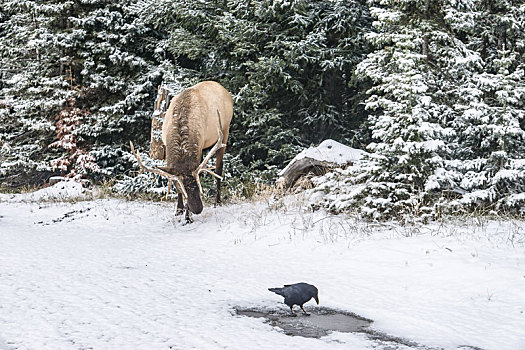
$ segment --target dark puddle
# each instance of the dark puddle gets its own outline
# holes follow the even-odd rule
[[[413,349],[430,350],[435,349],[401,338],[385,334],[369,328],[373,321],[349,312],[322,307],[307,310],[311,316],[304,315],[301,311],[297,311],[295,317],[291,316],[289,309],[242,308],[236,307],[234,310],[237,315],[257,318],[264,318],[271,326],[281,328],[285,334],[291,336],[299,336],[313,338],[320,338],[333,332],[356,333],[361,333],[366,334],[375,349]]]
[[[281,328],[286,335],[319,338],[325,336],[333,331],[344,332],[361,332],[370,325],[372,321],[350,313],[338,311],[326,308],[317,308],[314,310],[308,310],[310,316],[304,315],[300,310],[294,318],[288,310],[279,310],[253,309],[255,308],[248,309],[236,308],[235,310],[237,315],[259,318],[265,318],[270,325]]]

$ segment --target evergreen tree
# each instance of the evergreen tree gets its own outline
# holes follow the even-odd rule
[[[356,165],[315,180],[319,190],[329,192],[322,204],[337,212],[356,207],[370,217],[382,219],[436,211],[492,209],[525,212],[525,3],[512,0],[327,0],[315,1],[297,0],[155,1],[151,0],[115,2],[107,0],[57,1],[26,1],[0,0],[0,180],[20,187],[31,179],[38,184],[51,174],[61,172],[70,176],[99,178],[126,172],[134,160],[127,151],[128,140],[147,145],[156,87],[163,81],[175,93],[201,80],[218,80],[234,95],[235,105],[227,163],[232,167],[227,174],[242,177],[255,171],[270,179],[301,147],[330,137],[354,146],[367,145],[371,156]],[[118,184],[127,190],[142,189],[139,180]]]
[[[69,71],[63,63],[55,38],[55,31],[64,29],[63,24],[59,19],[67,17],[69,4],[56,2],[43,3],[38,1],[17,1],[3,0],[1,5],[2,17],[1,28],[2,38],[0,42],[1,66],[0,155],[0,177],[16,186],[39,183],[43,180],[38,176],[31,181],[34,174],[48,175],[50,170],[49,161],[51,156],[47,151],[47,146],[52,142],[54,134],[54,116],[58,114],[62,106],[72,93]]]
[[[442,42],[447,40],[446,35],[436,27],[430,3],[411,0],[402,1],[370,1],[372,15],[377,19],[374,23],[375,32],[366,36],[377,49],[359,64],[356,73],[362,79],[372,80],[373,87],[367,91],[369,96],[366,101],[366,108],[374,112],[369,116],[369,125],[373,142],[367,146],[371,154],[366,164],[360,164],[360,168],[352,168],[348,170],[351,177],[350,186],[358,179],[366,183],[356,191],[351,187],[339,189],[348,195],[350,189],[353,198],[343,206],[350,205],[356,201],[360,203],[361,210],[369,216],[387,218],[420,212],[428,204],[423,193],[428,179],[443,162],[441,154],[445,148],[443,137],[453,131],[443,128],[443,120],[450,112],[446,106],[442,106],[434,96],[440,80],[433,70],[433,50],[437,50]]]
[[[63,165],[55,169],[71,175],[95,175],[92,171],[102,169],[102,174],[113,174],[124,171],[129,163],[123,155],[122,148],[130,138],[147,139],[152,103],[157,86],[162,79],[162,52],[155,51],[157,41],[161,39],[161,34],[150,29],[140,21],[139,16],[150,2],[93,0],[76,2],[30,2],[4,1],[2,31],[5,38],[0,45],[5,69],[2,76],[2,126],[1,135],[3,163],[0,168],[4,176],[16,176],[31,169],[52,171],[52,165]],[[72,152],[68,142],[52,143],[57,136],[64,142],[64,135],[70,132],[68,138],[75,141],[74,149],[79,152]],[[95,160],[100,167],[93,165]],[[63,167],[67,163],[67,171]]]
[[[452,2],[446,4],[448,16],[444,19],[458,37],[463,39],[468,47],[477,51],[479,64],[460,80],[450,97],[450,101],[456,101],[454,108],[456,117],[449,123],[457,132],[456,137],[450,141],[454,146],[444,171],[436,177],[449,177],[448,182],[452,182],[460,195],[451,205],[473,209],[502,208],[519,212],[523,207],[524,199],[517,200],[525,190],[525,170],[524,166],[525,150],[525,108],[524,63],[523,58],[525,53],[523,20],[525,16],[525,5],[518,6],[509,1],[489,1],[468,1],[468,5],[458,9],[456,4]],[[467,9],[473,21],[467,26],[461,26],[460,18]]]
[[[351,80],[353,70],[367,49],[362,32],[369,24],[369,16],[361,1],[284,1],[264,0],[250,1],[233,0],[216,2],[164,1],[152,8],[147,18],[159,28],[170,28],[169,50],[175,57],[181,73],[194,70],[199,80],[218,80],[235,96],[235,110],[232,128],[232,151],[238,155],[237,164],[260,170],[281,167],[297,150],[297,146],[319,141],[329,137],[350,141],[360,122],[356,116],[357,104],[355,99],[356,89]]]
[[[149,140],[151,117],[157,87],[161,82],[166,69],[164,53],[156,44],[164,38],[161,32],[154,31],[141,20],[141,14],[152,5],[151,1],[132,1],[116,2],[103,0],[85,2],[68,21],[83,34],[76,43],[76,49],[70,60],[75,74],[75,82],[81,87],[75,101],[78,108],[87,108],[89,112],[77,129],[79,141],[89,145],[90,153],[96,160],[106,174],[113,175],[121,173],[129,167],[129,157],[126,157],[129,140]]]
[[[522,39],[519,18],[512,18],[517,6],[502,7],[504,2],[499,2],[498,7],[490,6],[492,12],[496,7],[501,11],[500,28],[491,26],[492,34],[479,28],[487,14],[486,2],[474,0],[436,2],[404,0],[400,1],[370,1],[372,14],[378,19],[374,24],[376,32],[367,36],[378,47],[358,67],[358,75],[374,82],[365,106],[375,112],[368,118],[373,141],[368,148],[372,152],[369,159],[340,173],[330,175],[317,181],[320,190],[332,192],[325,199],[325,205],[336,211],[358,206],[365,215],[384,219],[414,212],[435,212],[433,206],[438,203],[439,208],[448,210],[463,209],[473,210],[491,207],[503,207],[517,211],[523,210],[524,172],[523,86]],[[512,23],[507,34],[500,32],[505,22]],[[512,42],[514,48],[505,50],[504,41]],[[499,51],[491,49],[490,43],[500,43]],[[340,181],[333,183],[327,187],[324,181]]]

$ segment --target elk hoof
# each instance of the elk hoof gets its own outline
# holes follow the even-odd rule
[[[184,225],[188,224],[193,223],[193,220],[189,211],[190,210],[186,210],[185,216],[185,220],[183,224]]]

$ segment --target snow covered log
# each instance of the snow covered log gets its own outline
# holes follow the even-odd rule
[[[316,147],[311,147],[302,151],[296,156],[292,160],[279,174],[277,182],[278,186],[285,189],[291,188],[301,176],[311,173],[315,175],[322,175],[331,169],[345,167],[352,164],[363,157],[366,152],[361,150],[349,147],[330,139],[324,141]]]

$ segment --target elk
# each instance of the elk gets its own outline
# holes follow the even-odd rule
[[[143,170],[161,175],[168,179],[168,192],[173,181],[178,189],[177,214],[181,214],[185,208],[187,222],[191,222],[191,213],[200,214],[204,208],[201,197],[202,191],[200,180],[200,174],[206,172],[216,177],[216,204],[221,202],[220,194],[223,166],[223,158],[229,134],[229,128],[233,113],[233,99],[227,90],[217,82],[209,81],[204,81],[184,90],[172,98],[163,120],[162,130],[163,155],[167,166],[150,168],[144,165],[139,154],[130,142],[131,150]],[[214,170],[205,166],[214,154],[216,154],[216,164]],[[206,157],[203,158],[203,150],[211,148]]]

